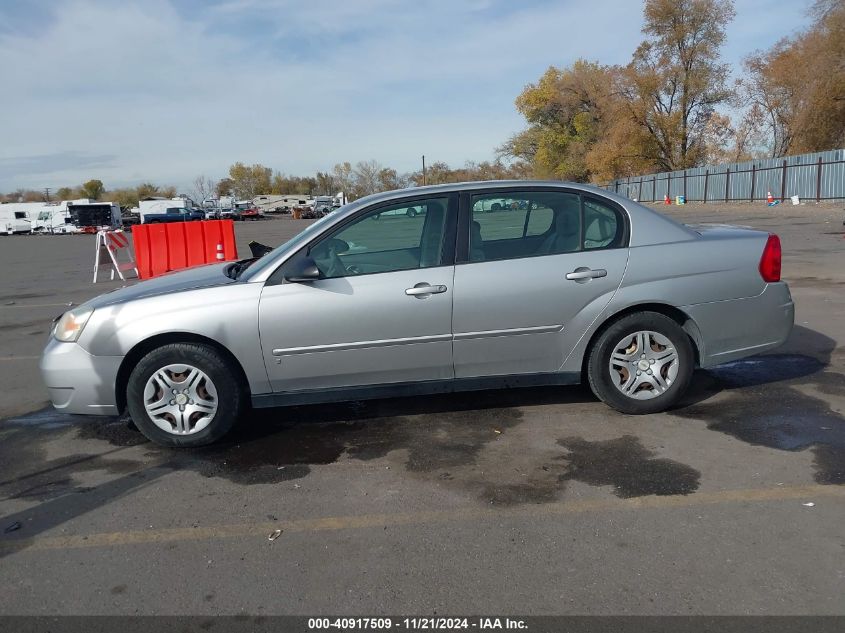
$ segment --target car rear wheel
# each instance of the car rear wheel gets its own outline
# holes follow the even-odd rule
[[[130,375],[127,387],[127,406],[133,422],[148,439],[160,445],[180,447],[194,447],[212,443],[224,436],[234,425],[244,406],[245,394],[230,363],[214,348],[206,345],[190,343],[178,343],[165,345],[150,352],[142,358]]]
[[[587,368],[590,387],[597,397],[616,410],[630,414],[645,414],[663,411],[673,405],[686,390],[694,370],[694,351],[689,337],[677,322],[662,314],[654,312],[640,312],[621,318],[602,333],[590,351]]]

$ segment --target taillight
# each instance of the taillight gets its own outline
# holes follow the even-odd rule
[[[779,282],[781,278],[781,244],[778,236],[774,234],[769,234],[759,265],[759,271],[764,281],[768,283],[775,282]]]

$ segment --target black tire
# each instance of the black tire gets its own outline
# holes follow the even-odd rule
[[[412,218],[416,217],[417,213],[416,209],[412,208],[408,208],[406,211],[406,215],[411,218]]]
[[[175,343],[165,345],[150,352],[140,360],[131,373],[127,385],[127,407],[133,421],[141,432],[155,444],[172,447],[195,447],[210,444],[220,439],[231,430],[246,405],[246,393],[240,382],[237,372],[217,350],[208,345],[192,343]],[[213,383],[217,393],[217,409],[209,425],[195,433],[180,435],[164,431],[156,425],[147,412],[144,403],[144,390],[147,382],[154,373],[168,365],[183,363],[191,365],[204,372]]]
[[[502,206],[500,203],[496,202],[491,205],[491,211],[498,211],[502,210]]]
[[[676,321],[660,313],[644,311],[626,316],[613,323],[602,332],[589,351],[587,367],[587,375],[590,388],[597,397],[612,408],[623,413],[638,415],[661,412],[672,406],[686,391],[694,371],[695,357],[692,342],[687,334]],[[675,378],[664,392],[649,399],[639,400],[623,394],[615,384],[609,365],[614,346],[627,336],[631,336],[640,331],[651,331],[666,337],[676,350],[678,366]]]

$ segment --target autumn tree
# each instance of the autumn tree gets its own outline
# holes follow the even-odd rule
[[[452,168],[446,163],[442,161],[435,161],[428,165],[426,172],[426,184],[437,184],[484,180],[490,180],[525,179],[531,177],[532,169],[527,163],[519,162],[507,164],[500,160],[492,162],[485,161],[480,163],[468,162],[462,167]],[[423,185],[423,175],[421,170],[399,177],[410,185],[419,186]]]
[[[271,182],[272,170],[260,164],[256,164],[248,166],[240,162],[237,162],[229,168],[229,177],[232,182],[232,190],[237,197],[243,199],[251,199],[257,195],[270,193],[272,187]]]
[[[405,175],[401,175],[394,168],[385,167],[380,170],[377,175],[378,191],[390,191],[407,187],[410,179]]]
[[[746,75],[740,82],[748,106],[746,114],[765,133],[768,154],[773,157],[794,153],[818,151],[842,147],[845,142],[845,4],[840,0],[817,0],[811,10],[814,20],[809,29],[792,38],[782,39],[768,51],[755,53],[745,60]]]
[[[317,192],[321,195],[334,195],[336,192],[336,187],[333,175],[327,172],[323,172],[317,171],[315,179],[317,184],[316,186]]]
[[[94,200],[98,200],[105,190],[103,182],[98,179],[93,179],[83,183],[80,187],[80,193],[82,197]]]
[[[596,142],[604,135],[613,110],[615,97],[612,92],[614,69],[584,60],[577,60],[571,67],[561,68],[549,67],[536,84],[529,84],[516,100],[516,106],[529,124],[526,130],[511,137],[499,151],[503,155],[518,159],[531,164],[536,177],[581,181],[590,179],[591,171],[587,163],[587,155]]]
[[[720,62],[720,48],[725,38],[725,28],[734,15],[732,0],[645,0],[643,31],[648,37],[636,50],[623,75],[624,97],[628,112],[644,137],[634,141],[641,146],[643,157],[651,160],[662,171],[684,169],[702,164],[707,152],[706,137],[708,122],[718,105],[726,103],[732,94],[725,81],[728,74],[728,67]]]

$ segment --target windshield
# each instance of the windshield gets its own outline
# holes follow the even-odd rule
[[[337,217],[336,213],[325,216],[311,224],[302,231],[287,241],[273,249],[273,250],[250,264],[248,270],[244,271],[241,277],[247,281],[252,277],[256,275],[269,266],[274,265],[274,261],[279,254],[290,249],[294,250],[311,239],[316,234],[322,230],[323,226]]]

